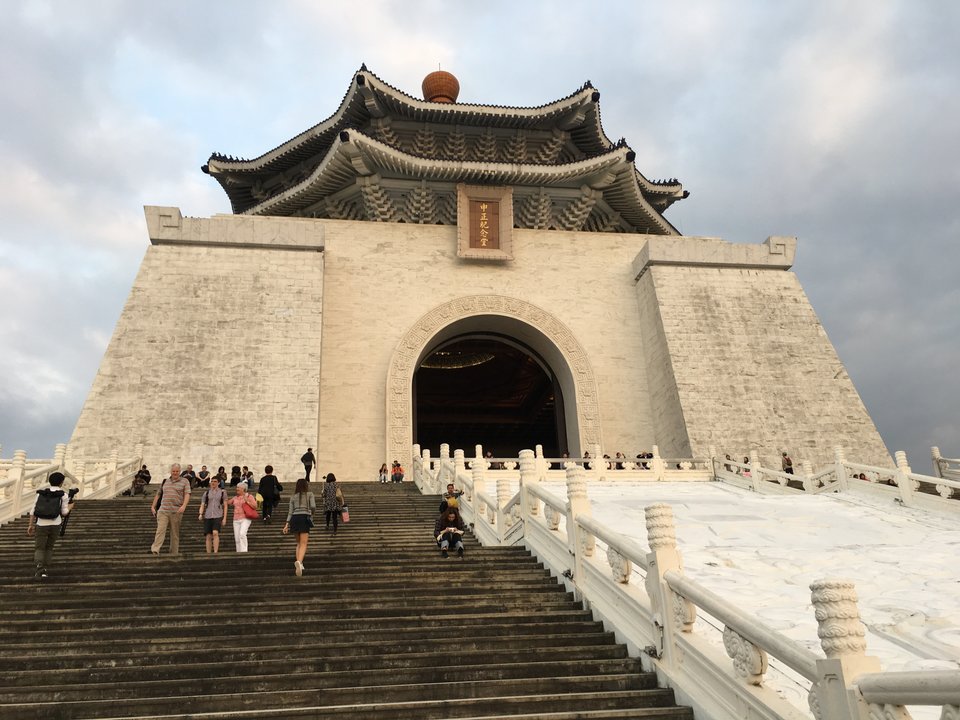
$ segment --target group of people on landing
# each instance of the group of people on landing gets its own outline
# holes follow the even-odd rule
[[[282,486],[268,464],[257,488],[261,501],[259,510],[257,496],[249,492],[247,482],[237,482],[232,497],[223,486],[220,474],[209,477],[200,499],[198,521],[202,523],[206,553],[219,553],[221,533],[232,509],[232,525],[236,552],[248,552],[247,532],[256,518],[267,525],[281,498]],[[150,553],[158,557],[170,532],[169,552],[178,556],[182,517],[190,502],[193,485],[190,477],[183,473],[180,463],[174,463],[151,503],[151,514],[156,518],[157,526]],[[304,562],[314,515],[318,508],[318,499],[310,488],[309,480],[304,477],[297,480],[293,495],[288,502],[286,520],[281,533],[296,536],[294,573],[300,577],[305,569]],[[442,498],[433,533],[443,558],[447,558],[452,550],[462,558],[464,554],[463,536],[467,529],[459,510],[459,498],[463,494],[450,483]],[[47,525],[61,531],[61,519],[66,517],[72,507],[64,500],[59,516],[47,522],[35,508],[31,510],[28,534],[37,536],[35,558],[37,577],[46,578],[53,544]],[[323,476],[319,494],[319,507],[324,512],[326,528],[336,535],[341,519],[346,522],[349,518],[343,492],[333,473]],[[311,449],[302,458],[307,475],[316,463]],[[50,479],[50,492],[58,491],[55,480],[62,484],[63,476],[55,472]],[[402,467],[396,477],[390,477],[395,482],[402,482]],[[382,481],[386,468],[385,464],[381,472]]]
[[[283,488],[273,471],[273,467],[268,465],[257,489],[260,500],[259,510],[257,496],[248,492],[247,484],[242,482],[235,485],[235,494],[230,498],[217,475],[209,478],[209,485],[201,495],[198,518],[203,524],[206,552],[211,554],[219,553],[220,535],[232,508],[234,541],[237,552],[248,552],[247,532],[255,519],[262,519],[263,524],[269,524],[275,509],[280,502]],[[151,552],[158,557],[169,530],[171,555],[178,555],[181,519],[190,502],[192,483],[183,473],[179,463],[171,466],[170,477],[163,481],[151,505],[151,512],[158,522]],[[305,477],[298,480],[293,495],[289,501],[286,521],[282,530],[284,534],[293,533],[297,539],[295,570],[297,575],[301,576],[310,530],[313,525],[312,515],[317,508],[316,498],[309,488],[309,480]],[[327,528],[332,524],[335,535],[341,518],[348,519],[342,490],[333,473],[325,476],[320,495]],[[302,459],[307,475],[316,461],[311,450]]]

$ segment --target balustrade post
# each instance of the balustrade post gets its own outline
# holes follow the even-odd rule
[[[539,444],[535,446],[536,464],[536,470],[538,478],[542,481],[546,476],[546,471],[548,468],[543,452],[543,446]]]
[[[60,443],[55,446],[54,455],[54,464],[57,465],[58,470],[63,470],[65,466],[66,447],[67,447],[65,443]]]
[[[453,464],[454,474],[451,480],[452,482],[456,483],[457,479],[461,473],[465,474],[465,457],[463,449],[457,449],[454,451]]]
[[[591,534],[581,531],[577,524],[577,517],[592,517],[592,511],[587,494],[587,487],[585,475],[583,469],[575,463],[569,463],[566,469],[567,503],[566,511],[567,517],[566,524],[568,548],[574,558],[574,583],[579,584],[584,577],[583,569],[585,558],[593,555],[595,546],[595,539]]]
[[[503,543],[508,529],[512,523],[504,508],[511,498],[509,481],[502,472],[497,478],[496,483],[496,526],[499,544]]]
[[[440,447],[440,463],[439,472],[437,476],[437,492],[441,493],[445,491],[445,487],[446,483],[450,482],[449,476],[450,464],[450,448],[449,444],[443,443]]]
[[[940,450],[936,445],[931,448],[931,457],[936,477],[943,478],[943,472],[941,463],[942,457]]]
[[[841,490],[845,491],[849,489],[849,478],[846,466],[846,459],[844,449],[840,446],[835,446],[835,476],[840,486]]]
[[[826,658],[817,660],[818,679],[810,689],[809,704],[815,717],[827,720],[866,720],[871,717],[868,706],[853,685],[858,676],[868,673],[879,672],[881,668],[878,658],[866,655],[865,631],[859,615],[856,590],[852,582],[835,579],[824,579],[813,582],[810,586],[812,602],[818,624],[818,635]]]
[[[677,547],[674,520],[671,506],[663,502],[645,507],[645,513],[648,541],[651,551],[647,556],[648,569],[645,581],[645,587],[651,602],[656,635],[660,636],[659,659],[669,666],[675,666],[675,634],[679,630],[690,633],[695,619],[695,607],[675,594],[666,584],[664,577],[668,571],[682,572],[682,559]]]
[[[25,480],[25,472],[26,452],[23,450],[15,450],[13,457],[13,463],[7,475],[7,480],[12,481],[10,485],[13,489],[14,494],[12,503],[13,513],[13,517],[19,517],[22,511],[24,486]]]
[[[431,464],[431,452],[428,448],[422,451],[422,470],[424,477],[421,490],[425,494],[435,494],[433,476]]]
[[[412,449],[412,467],[410,468],[412,476],[412,480],[418,489],[423,490],[422,465],[421,446],[418,444],[413,444]],[[392,467],[389,479],[392,483]]]
[[[710,460],[710,465],[712,480],[717,481],[717,467],[719,460],[716,446],[711,445],[708,449]]]
[[[79,485],[82,489],[78,497],[82,499],[87,495],[88,489],[86,486],[86,462],[75,462],[75,468],[73,473],[77,479]]]
[[[662,482],[665,478],[665,464],[660,454],[658,445],[653,445],[651,452],[653,456],[650,465],[655,474],[655,481]]]
[[[108,497],[113,497],[117,495],[118,474],[119,452],[116,448],[110,454],[108,467],[109,473],[109,488],[110,488]]]
[[[753,491],[760,492],[763,478],[759,454],[757,448],[750,449],[749,458],[749,462]]]
[[[471,499],[474,505],[476,515],[476,510],[479,505],[479,494],[486,494],[485,475],[485,471],[487,467],[487,463],[483,456],[482,445],[475,445],[475,457],[471,464],[471,472],[473,483],[473,496]],[[483,513],[486,514],[486,509],[483,507]]]
[[[908,476],[912,471],[907,461],[906,455],[904,451],[895,451],[895,458],[897,467],[896,478],[900,498],[903,504],[907,506],[912,506],[914,498],[914,489],[913,480]]]
[[[810,480],[814,472],[812,465],[809,460],[804,460],[799,463],[800,470],[802,477],[801,481],[805,491],[810,491],[816,489],[817,485]]]
[[[604,479],[606,472],[606,461],[603,457],[603,452],[601,447],[598,443],[593,446],[593,451],[594,455],[591,462],[592,466],[591,470],[596,480],[600,480]]]
[[[520,487],[521,497],[521,516],[523,520],[538,515],[539,511],[540,500],[529,493],[529,488],[533,485],[539,485],[539,479],[536,472],[536,462],[534,451],[528,449],[520,450],[519,457]]]

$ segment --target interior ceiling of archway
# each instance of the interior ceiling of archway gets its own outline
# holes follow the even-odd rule
[[[416,376],[417,438],[426,447],[461,440],[470,444],[509,446],[512,441],[528,443],[533,440],[546,446],[554,446],[557,439],[557,419],[554,380],[544,369],[540,361],[518,346],[487,337],[454,340],[428,355],[418,368]],[[480,363],[474,361],[481,358],[489,358]]]

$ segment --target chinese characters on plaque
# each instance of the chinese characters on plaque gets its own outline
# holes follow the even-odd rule
[[[499,202],[490,200],[470,200],[470,248],[500,249],[499,236]]]
[[[512,231],[513,227],[512,208],[512,188],[506,187],[474,186],[462,184],[457,186],[458,196],[458,256],[464,258],[500,261],[512,260]]]

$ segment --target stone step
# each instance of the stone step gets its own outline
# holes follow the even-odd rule
[[[368,485],[344,486],[353,519],[335,535],[317,526],[311,534],[304,577],[293,576],[293,537],[280,535],[278,522],[252,524],[249,553],[235,553],[230,529],[225,529],[220,555],[207,556],[196,515],[200,497],[195,494],[181,530],[181,555],[153,557],[147,553],[155,525],[143,498],[80,503],[58,547],[50,581],[32,581],[32,545],[20,520],[0,529],[0,637],[0,716],[5,720],[116,718],[207,718],[214,720],[262,718],[556,718],[692,718],[689,709],[674,707],[672,692],[656,689],[655,680],[524,548],[484,548],[467,532],[467,558],[440,559],[432,534],[440,498],[421,496],[413,487]]]
[[[249,718],[253,712],[257,718],[355,718],[386,717],[403,720],[418,720],[422,718],[456,718],[488,716],[492,713],[503,714],[560,711],[583,713],[596,710],[653,709],[660,711],[673,702],[672,690],[646,690],[554,691],[522,695],[495,695],[487,697],[456,696],[452,698],[404,700],[385,702],[357,702],[349,694],[341,704],[338,693],[325,690],[291,690],[281,693],[236,691],[223,695],[184,696],[153,699],[139,699],[130,703],[119,701],[27,704],[11,709],[10,720],[50,718],[53,711],[60,720],[79,720],[87,718],[196,718],[199,712],[207,718],[241,717],[240,710]],[[688,709],[685,715],[681,712],[647,715],[646,717],[693,717]],[[372,693],[368,687],[357,699],[369,699]],[[182,712],[184,706],[190,707],[189,715]]]

